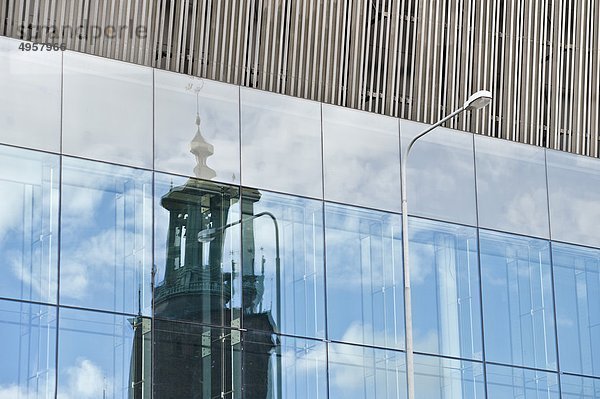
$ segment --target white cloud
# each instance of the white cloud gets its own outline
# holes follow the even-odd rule
[[[58,399],[99,399],[105,397],[112,397],[112,379],[106,376],[102,369],[90,360],[83,358],[79,358],[74,366],[69,367],[65,373],[66,377],[64,382],[59,385]]]

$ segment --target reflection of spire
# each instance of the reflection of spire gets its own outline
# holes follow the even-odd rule
[[[203,86],[201,83],[199,86],[193,87],[193,91],[196,93],[197,105],[197,112],[195,124],[197,125],[196,133],[190,144],[190,152],[196,157],[196,164],[194,171],[196,177],[209,180],[216,177],[216,172],[207,165],[207,158],[214,154],[214,148],[212,144],[208,143],[201,133],[200,127],[201,121],[199,113],[199,93]],[[192,89],[192,87],[188,85],[188,89]]]

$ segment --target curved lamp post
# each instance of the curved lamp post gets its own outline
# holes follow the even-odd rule
[[[401,159],[401,182],[402,218],[402,236],[404,268],[404,290],[405,312],[406,346],[406,363],[407,377],[408,399],[414,399],[414,358],[412,326],[411,290],[410,279],[409,244],[408,223],[407,182],[407,159],[412,148],[416,141],[439,126],[463,112],[469,110],[478,110],[488,105],[492,101],[492,96],[491,92],[484,90],[480,90],[469,97],[462,107],[453,112],[414,137],[403,152]]]

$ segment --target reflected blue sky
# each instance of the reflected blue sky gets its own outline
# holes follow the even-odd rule
[[[69,158],[63,158],[61,233],[61,303],[78,306],[135,314],[139,312],[150,315],[151,295],[150,289],[152,242],[152,172]]]
[[[325,235],[326,251],[328,339],[397,348],[404,348],[404,325],[400,217],[392,214],[326,203],[325,208]]]
[[[0,212],[0,252],[3,262],[0,272],[0,296],[12,298],[53,303],[57,301],[58,246],[59,160],[58,156],[8,147],[0,146],[0,195],[2,199],[2,206]]]

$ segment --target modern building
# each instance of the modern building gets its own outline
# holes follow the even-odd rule
[[[72,50],[24,51],[21,40],[0,36],[0,329],[0,398],[407,398],[400,187],[401,152],[409,140],[428,126],[420,122],[371,112],[291,96],[184,74],[111,59],[123,56],[97,57],[84,47]],[[416,398],[599,398],[600,390],[600,160],[590,157],[506,140],[441,127],[416,143],[408,162],[409,228]],[[61,15],[61,22],[83,10],[101,15],[105,2],[8,2],[7,15]],[[214,2],[214,10],[233,10],[242,4],[223,2]],[[181,3],[161,1],[155,3],[172,14]],[[153,3],[134,1],[130,6],[150,10]],[[149,48],[129,43],[145,56]],[[105,44],[114,51],[121,47],[109,39]],[[591,18],[598,6],[592,4],[585,15]],[[331,11],[350,4],[331,2]],[[488,111],[470,117],[473,124]],[[188,1],[194,7],[213,3]],[[305,2],[306,7],[330,3]]]

